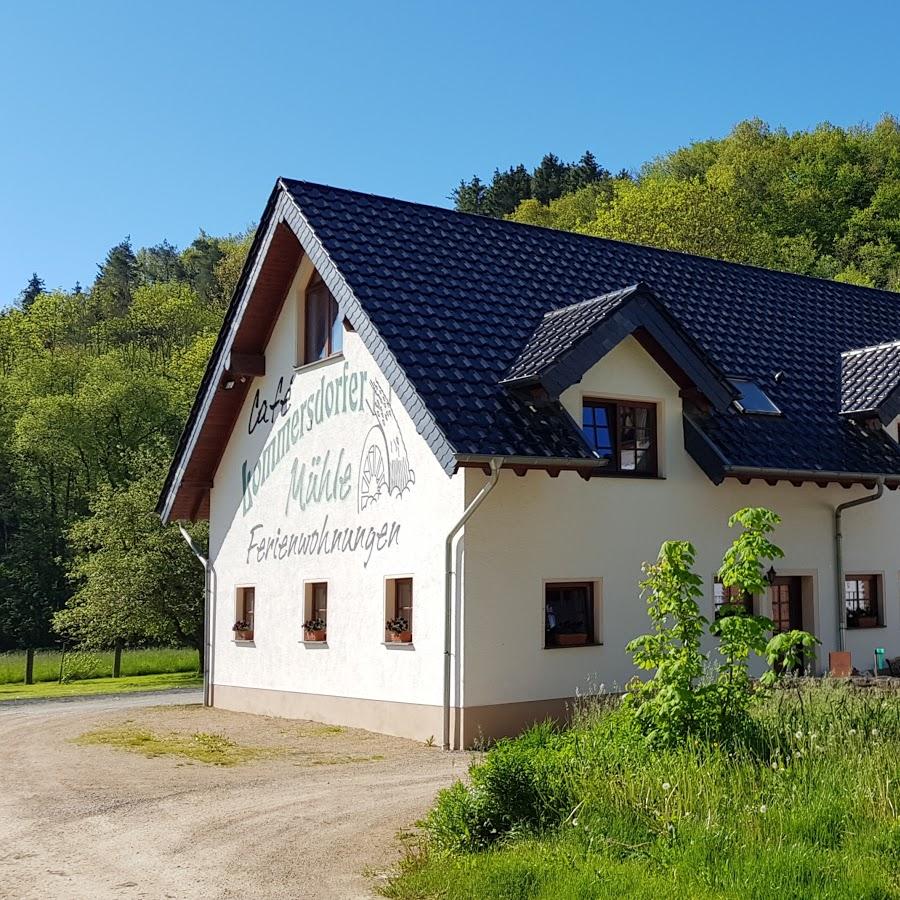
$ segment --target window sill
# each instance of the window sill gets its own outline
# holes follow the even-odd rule
[[[335,362],[343,361],[344,357],[343,351],[309,363],[298,363],[293,366],[293,371],[296,373],[311,371],[324,367]]]
[[[323,641],[301,640],[300,643],[304,646],[309,649],[314,649],[319,648],[324,649],[328,649],[329,645],[327,640]]]
[[[255,639],[241,639],[233,638],[232,641],[235,645],[246,646],[255,646]]]
[[[847,626],[846,631],[849,632],[863,632],[888,628],[885,624],[877,624],[879,625],[861,626]]]
[[[382,641],[382,645],[386,648],[400,650],[409,650],[411,651],[415,649],[413,641],[406,642]]]
[[[603,642],[593,641],[595,642],[587,642],[583,644],[563,645],[544,645],[543,650],[576,650],[588,648],[603,647]]]

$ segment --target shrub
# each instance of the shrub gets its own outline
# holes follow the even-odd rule
[[[771,667],[760,680],[762,688],[775,684],[782,675],[803,665],[818,641],[805,631],[791,631],[768,638],[774,624],[764,617],[740,614],[725,615],[712,625],[701,615],[697,601],[702,594],[702,581],[692,570],[695,558],[694,546],[686,541],[668,541],[663,544],[656,563],[644,565],[645,578],[641,584],[654,630],[633,640],[626,646],[638,667],[655,672],[649,681],[632,680],[623,706],[633,715],[648,743],[654,746],[675,746],[691,735],[728,743],[752,740],[753,721],[749,709],[760,693],[752,684],[748,666],[750,655],[763,656]],[[765,562],[783,557],[783,551],[768,538],[781,519],[776,513],[764,508],[744,508],[729,518],[729,527],[742,526],[742,531],[725,554],[719,576],[725,588],[735,586],[750,596],[766,591]],[[709,656],[701,651],[701,642],[706,629],[719,640],[719,658],[710,681],[701,678],[710,667]]]

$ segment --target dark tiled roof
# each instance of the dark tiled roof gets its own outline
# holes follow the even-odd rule
[[[586,236],[539,228],[286,179],[285,187],[445,436],[458,454],[587,457],[587,447],[570,420],[530,404],[501,384],[548,313],[643,281],[721,371],[755,380],[785,414],[779,417],[754,417],[732,412],[716,414],[698,424],[714,455],[733,468],[893,474],[900,471],[900,452],[894,442],[841,417],[840,361],[843,351],[900,338],[900,298],[896,294]],[[780,370],[785,377],[776,383],[772,375]]]
[[[504,381],[509,382],[538,377],[545,369],[560,359],[594,327],[602,322],[636,292],[638,285],[632,285],[616,291],[547,312],[544,316],[505,376]]]
[[[845,352],[841,357],[841,412],[846,415],[865,413],[880,413],[883,407],[900,387],[900,342],[892,342]],[[897,412],[887,412],[887,418],[892,419]]]

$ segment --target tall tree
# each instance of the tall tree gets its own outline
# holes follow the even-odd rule
[[[130,242],[130,237],[126,237],[123,241],[111,248],[104,262],[98,266],[98,274],[94,284],[94,291],[104,298],[108,298],[114,311],[120,314],[126,311],[131,303],[132,293],[138,282],[138,270],[137,261]]]
[[[164,527],[153,510],[166,466],[150,458],[143,474],[122,488],[102,487],[91,503],[91,515],[77,523],[69,534],[76,553],[72,573],[77,589],[67,607],[55,615],[55,628],[89,647],[108,648],[116,644],[140,641],[185,644],[196,648],[203,659],[203,585],[197,561],[175,526]],[[192,528],[197,543],[206,544],[206,525]]]
[[[140,282],[144,284],[162,283],[181,280],[185,278],[184,266],[176,247],[165,240],[159,244],[139,250],[136,256],[137,275]]]
[[[38,296],[44,291],[44,282],[35,271],[30,278],[26,286],[21,292],[19,298],[22,309],[27,310]]]
[[[484,214],[487,188],[478,176],[474,175],[470,181],[461,180],[459,185],[452,191],[450,197],[454,202],[455,209],[460,212]]]
[[[209,237],[202,229],[200,234],[182,254],[182,261],[186,275],[192,287],[203,301],[210,304],[217,302],[221,292],[216,273],[216,267],[224,255],[218,239]]]

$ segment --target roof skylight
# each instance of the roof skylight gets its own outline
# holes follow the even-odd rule
[[[740,392],[740,397],[734,401],[735,405],[740,412],[747,414],[782,415],[781,411],[766,393],[755,382],[740,378],[729,378],[730,383]]]

